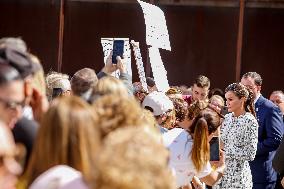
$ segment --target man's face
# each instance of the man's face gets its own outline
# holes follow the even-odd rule
[[[273,102],[275,105],[280,105],[278,104],[284,103],[284,102],[281,98],[280,94],[274,93],[272,95],[271,93],[269,100]]]
[[[252,91],[254,95],[255,98],[260,92],[261,88],[261,86],[257,86],[255,83],[254,79],[250,77],[246,77],[248,78],[242,78],[241,80],[241,84],[245,85],[247,87],[252,90]]]
[[[1,120],[7,125],[12,128],[22,115],[22,109],[24,105],[25,98],[24,93],[24,85],[23,81],[13,81],[8,84],[4,85],[0,87],[0,120]]]
[[[197,86],[195,83],[192,88],[192,93],[193,101],[202,100],[208,99],[207,98],[209,90],[209,88],[207,87],[202,88]]]

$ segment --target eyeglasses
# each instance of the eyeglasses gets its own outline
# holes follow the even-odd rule
[[[0,102],[3,103],[6,108],[10,109],[15,110],[20,107],[21,108],[23,108],[25,105],[25,100],[18,102],[20,101],[16,102],[18,101],[11,101],[1,98],[0,97]]]

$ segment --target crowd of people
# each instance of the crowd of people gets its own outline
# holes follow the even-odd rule
[[[207,188],[222,189],[275,189],[284,187],[284,139],[282,139],[284,131],[284,93],[280,90],[273,91],[268,100],[261,94],[262,80],[260,74],[253,72],[244,73],[240,82],[228,84],[225,90],[210,87],[210,78],[203,75],[198,76],[189,86],[171,86],[167,92],[158,91],[153,78],[147,77],[147,90],[143,89],[142,84],[138,81],[134,82],[126,70],[124,59],[117,57],[117,64],[112,64],[111,55],[107,58],[105,65],[99,73],[90,68],[83,68],[70,77],[67,73],[50,72],[45,75],[39,59],[29,51],[26,44],[21,38],[8,37],[0,39],[0,189],[115,189],[203,189]],[[118,79],[110,75],[117,70],[121,73]],[[212,138],[217,139],[217,153],[213,146]]]

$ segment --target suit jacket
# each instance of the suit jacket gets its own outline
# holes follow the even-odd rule
[[[280,145],[279,148],[278,148],[274,158],[273,161],[273,167],[275,170],[276,171],[282,175],[284,175],[284,140],[283,137]]]
[[[284,127],[283,123],[282,114],[279,108],[270,101],[262,96],[260,96],[255,105],[256,114],[259,125],[258,132],[258,139],[257,150],[255,158],[250,164],[252,174],[254,183],[262,183],[273,182],[277,180],[277,174],[272,166],[272,161],[274,157],[275,153],[277,149],[280,144],[283,134]]]

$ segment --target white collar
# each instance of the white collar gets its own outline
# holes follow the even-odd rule
[[[254,101],[254,105],[255,104],[261,95],[261,93],[260,93],[255,97]]]

